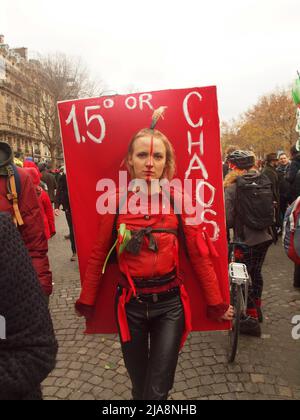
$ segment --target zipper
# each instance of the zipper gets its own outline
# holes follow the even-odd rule
[[[146,315],[148,321],[149,319],[149,310],[148,303],[146,303]]]

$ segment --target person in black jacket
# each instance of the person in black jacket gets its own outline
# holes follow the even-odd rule
[[[294,145],[290,151],[292,160],[288,172],[287,170],[286,180],[291,184],[289,201],[292,203],[297,199],[300,194],[300,153]],[[300,288],[300,265],[295,264],[294,277],[294,288]]]
[[[262,172],[262,174],[266,175],[270,180],[272,184],[273,198],[275,209],[275,213],[276,225],[279,229],[280,227],[280,204],[279,181],[279,176],[277,171],[278,163],[279,165],[279,160],[276,153],[271,153],[266,155],[265,164],[265,166]]]
[[[30,257],[20,235],[8,213],[0,212],[0,400],[42,400],[41,383],[55,367],[57,348],[57,344],[46,300],[40,285]]]
[[[71,244],[72,254],[71,261],[76,261],[77,257],[76,246],[73,227],[72,216],[69,198],[68,187],[66,175],[64,171],[64,167],[61,169],[62,173],[58,181],[58,185],[55,198],[55,215],[59,217],[59,209],[61,205],[65,214],[69,229],[70,236],[69,237]]]
[[[290,195],[289,199],[290,203],[294,202],[300,194],[300,153],[296,148],[296,146],[293,146],[290,151],[291,155],[291,163],[288,170],[286,175],[286,179],[290,184],[291,186],[290,191]]]
[[[290,166],[290,162],[286,154],[287,153],[282,153],[278,156],[279,158],[279,164],[277,168],[277,172],[279,177],[279,182],[280,204],[280,223],[282,226],[283,222],[284,216],[287,209],[289,203],[290,189],[290,185],[288,181],[286,179],[286,175],[288,171]]]

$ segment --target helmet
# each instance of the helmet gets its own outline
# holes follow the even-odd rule
[[[229,162],[235,165],[240,169],[250,169],[255,163],[255,158],[252,152],[248,151],[237,150],[233,152],[227,157],[228,162]]]

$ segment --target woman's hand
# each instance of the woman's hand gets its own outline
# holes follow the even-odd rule
[[[234,316],[234,310],[233,306],[230,305],[228,309],[225,313],[221,318],[221,320],[226,321],[232,321]]]
[[[54,210],[55,216],[59,216],[60,214],[60,210],[58,209],[56,209]]]
[[[75,312],[78,317],[85,317],[86,320],[90,320],[92,317],[95,309],[94,306],[90,305],[87,305],[83,304],[78,300],[75,304]]]

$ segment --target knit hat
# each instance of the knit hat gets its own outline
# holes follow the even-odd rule
[[[268,163],[273,161],[277,161],[279,160],[277,154],[275,153],[270,153],[268,154],[267,154],[265,159]]]

